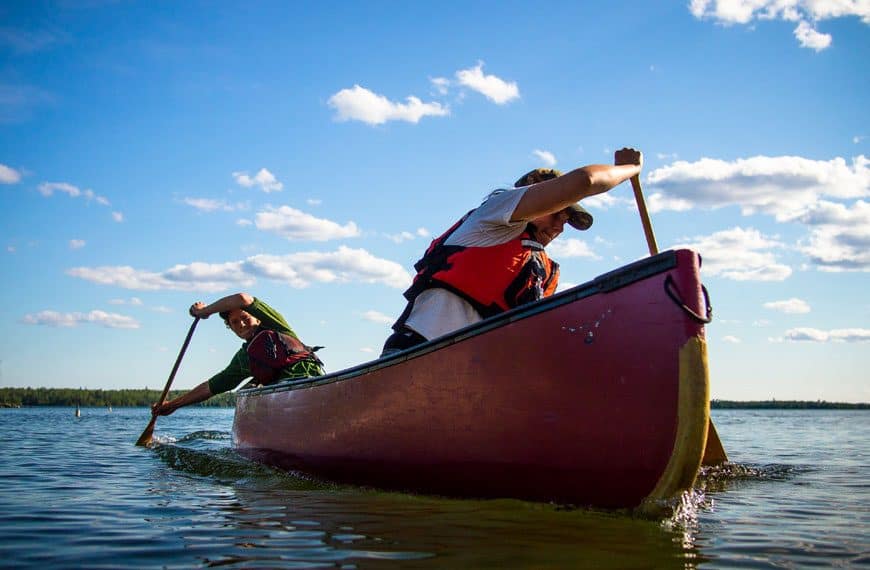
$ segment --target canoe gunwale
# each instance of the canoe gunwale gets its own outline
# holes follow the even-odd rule
[[[676,251],[669,250],[650,257],[642,259],[599,276],[590,281],[531,304],[518,307],[468,326],[451,333],[389,356],[321,376],[287,381],[268,386],[243,388],[238,391],[239,396],[250,397],[313,387],[347,380],[407,361],[503,326],[597,294],[610,292],[672,269],[678,265]]]

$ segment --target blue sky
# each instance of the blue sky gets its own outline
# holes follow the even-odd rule
[[[163,387],[189,325],[188,306],[239,291],[248,291],[280,309],[305,342],[327,346],[321,354],[331,372],[375,358],[402,303],[411,268],[429,241],[490,192],[538,165],[565,169],[612,161],[613,150],[630,145],[645,151],[644,188],[660,249],[687,245],[700,251],[716,317],[708,331],[713,398],[870,401],[870,164],[870,1],[822,0],[648,2],[116,2],[112,1],[7,1],[0,5],[0,180],[3,304],[0,314],[0,385],[104,388]],[[648,254],[629,184],[584,202],[597,219],[588,233],[567,231],[548,248],[561,265],[564,286],[581,283]],[[200,324],[174,385],[189,389],[223,367],[238,342],[215,317]]]

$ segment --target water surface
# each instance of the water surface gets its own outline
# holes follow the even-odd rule
[[[394,493],[318,482],[250,463],[231,450],[232,409],[187,408],[159,420],[155,432],[161,444],[145,449],[133,445],[149,420],[148,409],[84,408],[79,419],[70,408],[0,409],[0,551],[6,568],[183,568],[216,566],[237,568],[749,568],[870,567],[870,505],[869,411],[745,410],[714,411],[714,419],[732,462],[723,468],[704,472],[693,491],[660,519],[647,520],[626,514],[511,500],[459,500]]]

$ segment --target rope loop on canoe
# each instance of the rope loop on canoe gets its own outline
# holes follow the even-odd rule
[[[679,292],[670,274],[668,274],[664,282],[664,289],[667,295],[694,320],[702,324],[707,324],[712,322],[712,317],[713,311],[710,302],[709,294],[705,286],[702,283],[701,287],[705,303],[705,316],[700,315],[685,304],[679,296]]]

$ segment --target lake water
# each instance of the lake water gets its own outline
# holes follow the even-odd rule
[[[780,411],[714,410],[714,420],[732,463],[703,475],[672,513],[655,521],[614,513],[510,500],[455,500],[328,485],[284,474],[246,461],[231,450],[232,409],[189,408],[159,419],[155,433],[162,443],[150,449],[132,445],[150,419],[148,409],[83,409],[79,419],[70,408],[0,409],[0,568],[184,568],[217,566],[229,568],[729,568],[870,567],[870,411]]]

